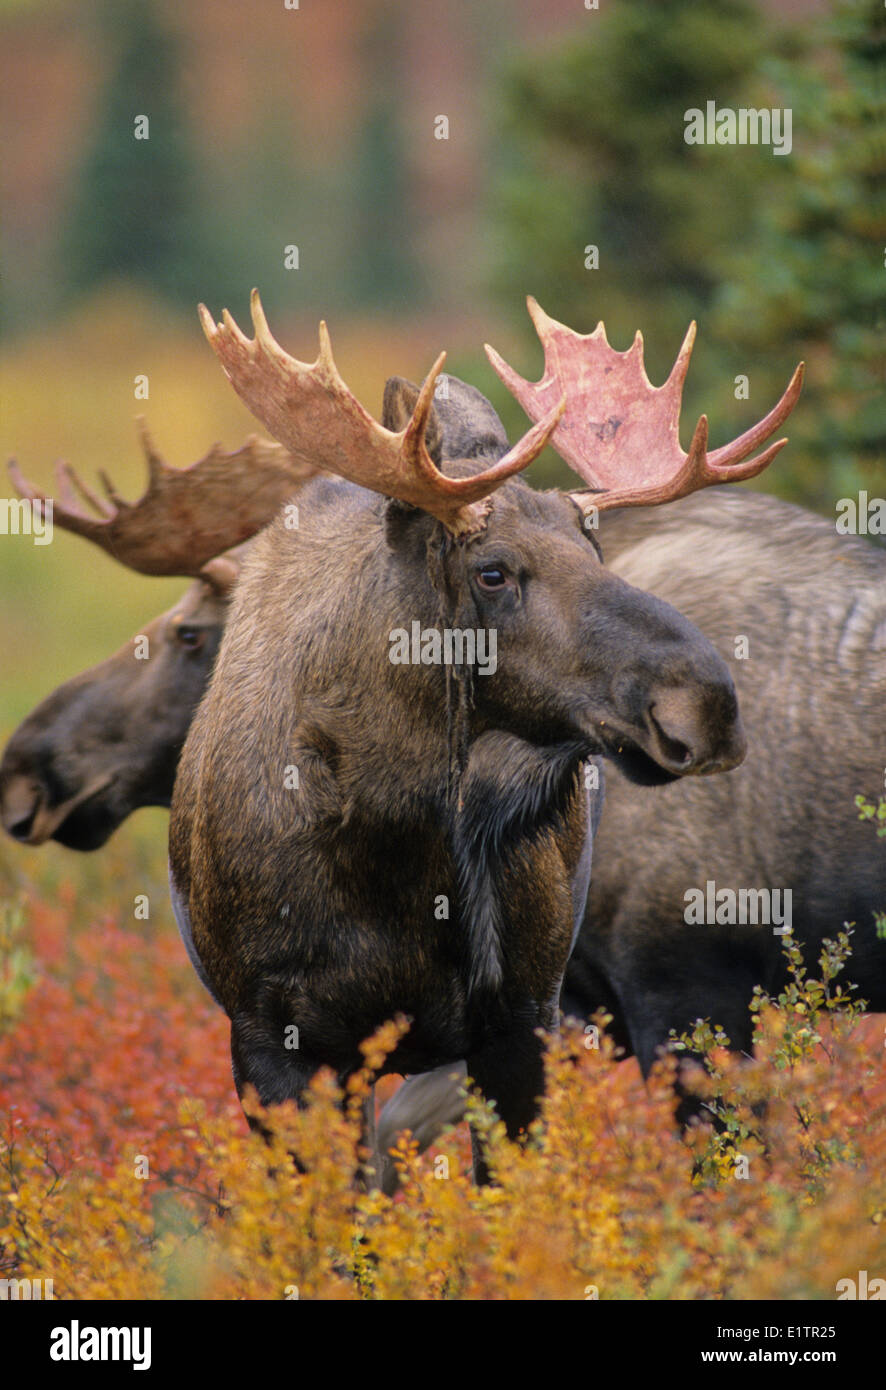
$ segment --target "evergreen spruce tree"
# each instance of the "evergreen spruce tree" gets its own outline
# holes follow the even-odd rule
[[[197,173],[189,148],[177,90],[179,63],[176,41],[160,20],[150,0],[109,0],[100,11],[99,35],[111,52],[111,75],[100,106],[98,120],[74,193],[63,254],[69,288],[84,292],[110,278],[137,281],[189,307],[206,292],[207,250],[197,211]]]
[[[513,306],[515,283],[532,291],[553,315],[587,331],[602,316],[615,346],[627,346],[636,325],[644,329],[650,378],[661,382],[690,317],[700,320],[700,337],[686,387],[687,428],[702,409],[710,413],[714,446],[750,419],[734,388],[734,372],[747,375],[754,420],[778,398],[798,357],[808,359],[807,387],[787,429],[793,443],[767,476],[765,487],[833,513],[834,499],[859,487],[886,489],[886,370],[884,293],[886,225],[886,12],[879,0],[833,0],[828,13],[775,30],[760,7],[716,0],[624,0],[606,16],[594,14],[583,36],[513,63],[504,83],[505,165],[496,187],[497,283]],[[763,146],[685,146],[684,113],[711,100],[721,107],[776,107],[792,111],[792,151],[780,157]],[[588,243],[599,246],[599,270],[586,269],[581,254]]]
[[[886,11],[879,0],[838,0],[810,32],[808,52],[802,64],[782,65],[775,74],[785,105],[794,109],[794,152],[785,163],[778,198],[757,204],[754,233],[720,294],[718,330],[743,344],[765,373],[768,390],[787,347],[803,353],[809,364],[806,387],[789,432],[799,447],[789,450],[777,472],[831,512],[836,499],[861,487],[886,488],[886,40]]]
[[[514,284],[531,289],[550,314],[589,329],[603,316],[612,339],[627,347],[638,325],[648,333],[647,356],[653,370],[666,371],[690,320],[703,314],[719,281],[718,256],[743,236],[752,215],[752,197],[773,175],[771,150],[686,144],[685,112],[713,98],[721,107],[744,105],[770,37],[759,7],[745,0],[622,0],[607,12],[588,12],[584,32],[545,52],[523,55],[509,67],[503,82],[503,169],[493,189],[497,286],[512,304]],[[593,269],[590,247],[598,248],[599,266]]]
[[[409,197],[409,185],[399,113],[401,102],[398,79],[399,31],[398,4],[383,5],[366,38],[367,101],[350,181],[353,234],[351,258],[353,302],[392,311],[409,308],[419,287],[419,277],[412,236],[414,229]]]

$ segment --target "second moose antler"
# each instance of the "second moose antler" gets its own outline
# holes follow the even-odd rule
[[[651,385],[644,368],[642,335],[638,330],[631,348],[622,353],[609,346],[602,321],[590,335],[579,334],[548,316],[530,295],[527,305],[545,352],[545,372],[537,384],[524,381],[490,346],[485,347],[492,366],[532,420],[540,419],[554,400],[566,395],[567,408],[551,439],[552,445],[594,491],[570,494],[579,505],[593,504],[599,510],[642,505],[647,506],[676,499],[709,485],[745,480],[761,472],[788,441],[781,438],[754,458],[747,457],[787,419],[800,394],[805,364],[800,363],[778,404],[759,422],[728,445],[707,452],[708,422],[704,414],[698,422],[687,454],[679,444],[679,425],[682,391],[695,337],[695,322],[691,324],[667,381],[659,389]]]
[[[228,454],[217,444],[203,458],[183,470],[170,467],[158,454],[142,417],[137,421],[149,477],[146,493],[136,503],[125,502],[104,472],[99,472],[107,501],[81,480],[69,464],[62,462],[56,466],[57,495],[53,502],[53,520],[58,526],[91,540],[126,566],[144,574],[198,576],[212,559],[256,534],[317,469],[308,459],[294,459],[282,445],[252,436],[241,449]],[[30,501],[47,502],[47,494],[27,481],[12,459],[7,468],[19,494]],[[74,489],[94,511],[95,516],[80,505]]]

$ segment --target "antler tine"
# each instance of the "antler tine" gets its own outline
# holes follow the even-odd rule
[[[99,476],[102,486],[110,502],[119,513],[130,506],[122,497],[117,490],[116,487],[104,469],[99,469]]]
[[[714,470],[743,459],[770,436],[789,416],[801,393],[805,372],[805,363],[801,362],[795,369],[788,386],[775,407],[760,421],[730,443],[711,452],[708,456],[708,463]]]
[[[318,470],[311,461],[293,459],[281,445],[251,436],[242,448],[228,455],[217,444],[200,460],[186,469],[170,468],[156,451],[143,419],[139,421],[139,430],[149,472],[148,487],[139,502],[125,502],[103,470],[99,476],[111,502],[104,501],[66,462],[56,465],[58,501],[53,505],[53,520],[62,528],[90,539],[126,566],[145,574],[197,576],[208,562],[246,540],[269,522],[283,504]],[[9,462],[10,477],[22,497],[46,502],[46,495],[23,478],[14,461]],[[99,515],[94,517],[79,507],[74,489]]]
[[[762,420],[727,446],[707,453],[707,416],[700,417],[688,454],[679,443],[679,421],[682,393],[697,330],[691,323],[668,378],[661,387],[653,387],[644,371],[642,335],[638,332],[626,353],[610,348],[602,321],[590,335],[580,335],[551,318],[530,297],[527,305],[545,352],[545,371],[537,383],[524,382],[489,346],[486,351],[495,370],[531,417],[537,420],[556,394],[565,392],[568,407],[550,442],[594,491],[572,494],[580,506],[592,502],[599,510],[669,501],[711,484],[743,480],[762,472],[787,441],[780,440],[752,459],[746,458],[782,424],[796,404],[802,385],[804,366],[800,363],[780,401]]]
[[[504,384],[514,397],[522,404],[522,393],[532,393],[534,389],[532,385],[518,374],[500,355],[490,344],[486,343],[484,349],[491,364]]]
[[[319,355],[311,365],[289,356],[271,335],[257,289],[251,294],[251,312],[255,338],[247,339],[226,309],[217,324],[203,305],[198,308],[203,329],[231,383],[252,413],[296,458],[311,456],[324,468],[355,483],[420,508],[439,520],[453,536],[466,536],[481,529],[490,504],[485,499],[508,478],[525,468],[545,445],[566,406],[560,399],[507,455],[484,473],[468,478],[452,478],[439,471],[428,453],[425,435],[436,380],[446,358],[440,355],[424,382],[411,418],[402,432],[393,433],[374,420],[348,389],[335,366],[326,324],[321,322]]]
[[[38,489],[23,476],[18,466],[15,458],[10,458],[7,463],[7,469],[12,483],[17,493],[26,500],[43,504],[48,500],[45,493]]]
[[[155,445],[149,430],[145,415],[139,415],[136,419],[136,426],[143,453],[147,464],[149,485],[158,482],[166,466]]]
[[[436,382],[445,363],[447,354],[444,350],[438,356],[423,382],[414,408],[403,437],[403,451],[414,469],[432,481],[438,472],[429,456],[425,443],[428,423],[433,405]]]
[[[88,502],[94,506],[100,518],[106,517],[109,510],[106,504],[81,482],[66,463],[59,461],[55,467],[57,499],[52,499],[53,521],[62,527],[90,537],[93,529],[101,525],[102,521],[79,509],[71,482],[72,477]],[[20,496],[43,506],[50,501],[46,493],[24,478],[14,459],[9,459],[7,466],[11,481]]]
[[[94,509],[99,518],[107,520],[115,516],[115,508],[102,498],[82,480],[70,464],[61,460],[56,466],[56,474],[58,495],[66,515],[76,515],[94,524],[95,518],[78,510],[75,491]],[[106,491],[110,491],[104,474],[100,472]],[[118,500],[112,497],[111,502]]]
[[[679,352],[665,386],[673,385],[679,389],[682,395],[682,389],[688,370],[696,337],[697,329],[696,321],[694,319],[689,325]]]

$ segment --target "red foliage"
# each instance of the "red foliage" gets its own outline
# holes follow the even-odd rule
[[[71,935],[69,905],[34,900],[29,909],[29,936],[40,974],[13,1029],[0,1037],[0,1108],[14,1125],[46,1134],[55,1163],[64,1167],[83,1159],[91,1170],[107,1175],[122,1161],[134,1163],[136,1154],[148,1153],[154,1171],[187,1170],[188,1144],[176,1117],[183,1097],[200,1098],[210,1115],[224,1117],[236,1133],[246,1128],[230,1074],[228,1021],[198,983],[180,942],[169,933],[121,928],[109,913],[97,917],[90,931]]]

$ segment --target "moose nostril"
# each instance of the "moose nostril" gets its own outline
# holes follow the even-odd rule
[[[686,767],[692,762],[693,756],[691,748],[683,741],[668,733],[654,713],[654,705],[649,709],[649,717],[657,734],[661,750],[672,764],[682,767]]]
[[[8,832],[13,838],[24,841],[28,839],[32,828],[36,812],[36,806],[33,811],[25,817],[11,824],[7,824],[7,828]]]
[[[10,780],[0,794],[0,815],[4,827],[13,838],[25,842],[30,836],[36,816],[42,803],[42,795],[38,786],[30,778],[16,777]]]
[[[742,763],[746,752],[746,744],[732,688],[713,686],[702,694],[690,688],[676,687],[656,692],[655,699],[647,706],[646,720],[665,765],[678,774],[689,772],[699,774],[728,770]]]
[[[677,687],[658,692],[647,708],[647,722],[663,759],[673,771],[682,772],[693,768],[704,746],[704,722],[700,717],[696,692]]]

